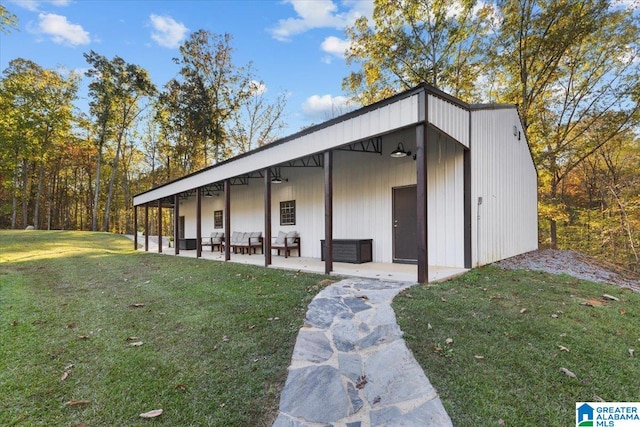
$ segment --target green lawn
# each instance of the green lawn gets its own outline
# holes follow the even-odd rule
[[[0,426],[69,426],[81,424],[89,426],[134,426],[138,425],[195,426],[270,426],[278,407],[280,391],[285,380],[295,339],[308,304],[326,277],[241,265],[135,252],[131,241],[125,237],[103,233],[24,231],[0,231]],[[161,408],[164,413],[155,419],[141,419],[138,414]]]
[[[296,336],[308,304],[324,283],[324,276],[132,251],[133,242],[119,235],[80,232],[0,231],[0,425],[86,426],[269,426],[273,421]],[[602,399],[609,401],[639,401],[640,393],[640,295],[618,288],[540,273],[505,271],[489,267],[477,269],[448,283],[413,287],[396,298],[393,305],[408,344],[437,390],[456,427],[501,425],[512,426],[563,426],[575,424],[575,402]],[[155,419],[141,419],[138,414],[161,408],[164,413]],[[602,300],[603,293],[618,297],[620,301]],[[576,379],[560,372],[561,367],[575,373]]]
[[[575,403],[583,401],[640,401],[640,294],[619,288],[578,280],[570,277],[523,271],[504,271],[494,267],[478,268],[450,282],[410,288],[394,300],[394,309],[409,346],[439,394],[455,426],[535,426],[575,426]],[[602,299],[603,293],[619,298],[618,302]],[[560,371],[564,368],[577,376],[571,377]]]

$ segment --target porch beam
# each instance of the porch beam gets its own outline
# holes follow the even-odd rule
[[[148,252],[149,250],[149,205],[147,202],[145,205],[145,251]]]
[[[471,238],[472,234],[471,232],[472,226],[471,209],[472,205],[471,194],[471,153],[469,149],[465,149],[463,153],[463,173],[464,177],[463,181],[464,191],[464,252],[464,267],[470,269],[472,266],[472,245]]]
[[[428,204],[427,200],[428,182],[427,158],[428,134],[425,124],[421,124],[416,127],[416,159],[417,181],[417,277],[418,283],[428,283],[428,216],[427,212]]]
[[[157,223],[158,229],[158,253],[162,253],[162,199],[158,199],[157,203],[158,213]]]
[[[272,233],[271,226],[271,170],[268,166],[264,171],[264,181],[265,185],[264,198],[265,221],[264,232],[264,239],[263,250],[265,266],[266,268],[272,263],[271,244],[271,237]]]
[[[225,179],[224,184],[225,205],[224,212],[225,244],[225,261],[229,261],[231,257],[230,252],[231,230],[230,221],[231,217],[230,212],[230,206],[231,186],[230,179]]]
[[[325,218],[325,274],[330,274],[333,269],[332,242],[333,238],[333,229],[332,225],[333,213],[333,206],[332,202],[333,190],[332,172],[333,168],[333,155],[332,151],[326,151],[324,154],[324,192]]]
[[[180,234],[179,231],[179,215],[180,195],[175,193],[174,198],[174,254],[178,256],[180,252],[179,245]]]
[[[196,257],[198,258],[202,257],[202,224],[201,220],[202,206],[202,189],[198,188],[196,191]]]
[[[138,213],[137,206],[133,205],[134,217],[134,250],[136,250],[137,252],[138,246],[138,236],[137,232],[138,222]]]

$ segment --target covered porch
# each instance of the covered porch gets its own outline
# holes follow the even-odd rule
[[[357,264],[334,262],[331,275],[368,278],[392,281],[407,282],[416,282],[417,272],[417,266],[410,264],[389,263],[381,262],[370,262]],[[272,255],[270,268],[321,274],[325,274],[325,262],[318,258],[306,257],[288,257]],[[465,273],[468,269],[457,267],[437,266],[429,265],[428,270],[428,282],[433,283],[445,281]],[[200,257],[197,254],[197,250],[180,250],[178,256],[193,258],[199,258],[208,261],[214,261],[225,262],[225,252],[211,251],[207,249],[202,251]],[[229,262],[248,265],[264,266],[264,254],[232,254]],[[165,238],[161,253],[175,256],[173,244],[169,246]],[[158,252],[157,238],[152,238],[149,243],[149,252]],[[140,245],[139,251],[145,251],[144,245]]]

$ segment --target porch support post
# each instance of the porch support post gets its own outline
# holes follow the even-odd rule
[[[180,253],[179,246],[180,233],[179,230],[179,194],[175,194],[174,197],[174,254],[177,255]]]
[[[472,204],[471,195],[471,154],[470,150],[466,149],[463,154],[463,171],[464,177],[463,181],[464,189],[464,268],[472,268],[472,252],[471,231],[472,227],[471,208]]]
[[[137,206],[134,205],[133,209],[134,217],[134,250],[138,250],[138,234],[137,230],[138,226],[138,218],[137,214],[138,214]]]
[[[428,218],[427,212],[428,184],[427,156],[426,152],[428,140],[428,130],[425,124],[421,124],[416,127],[416,158],[417,180],[417,281],[420,283],[428,283],[428,226],[427,222]]]
[[[225,201],[224,216],[225,238],[225,261],[229,261],[231,257],[230,247],[231,237],[231,226],[230,221],[231,217],[230,212],[230,205],[231,187],[229,179],[224,180],[224,189]]]
[[[145,232],[144,230],[145,238],[145,251],[149,252],[149,205],[147,202],[145,205]]]
[[[158,211],[158,220],[157,218],[158,224],[157,222],[158,228],[158,253],[162,253],[162,201],[160,198],[157,203]]]
[[[333,238],[333,229],[332,225],[333,213],[333,206],[332,202],[333,188],[332,175],[333,163],[333,155],[332,151],[326,151],[324,154],[324,192],[325,218],[325,274],[330,274],[333,269],[332,242]]]
[[[196,192],[196,257],[198,258],[202,257],[202,225],[201,221],[202,205],[202,189],[197,187]]]
[[[271,169],[267,166],[264,173],[265,178],[264,207],[265,211],[264,242],[263,248],[265,267],[268,267],[272,263],[271,244],[271,196]]]

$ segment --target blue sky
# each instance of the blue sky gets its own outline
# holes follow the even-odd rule
[[[193,32],[202,29],[219,34],[228,33],[233,36],[234,62],[238,66],[252,62],[257,76],[264,81],[269,96],[284,92],[288,94],[286,119],[288,126],[281,136],[285,136],[313,123],[319,123],[332,117],[332,109],[341,113],[346,111],[344,94],[341,88],[342,79],[350,72],[343,58],[345,46],[344,28],[360,16],[371,16],[374,0],[166,0],[162,1],[142,0],[9,0],[1,3],[19,19],[19,29],[0,35],[0,69],[4,70],[14,58],[30,59],[45,68],[74,70],[82,72],[88,67],[82,53],[92,50],[109,58],[118,55],[126,61],[146,68],[157,85],[161,86],[177,75],[178,67],[171,59],[179,56],[178,46]],[[81,109],[86,100],[78,103]]]

